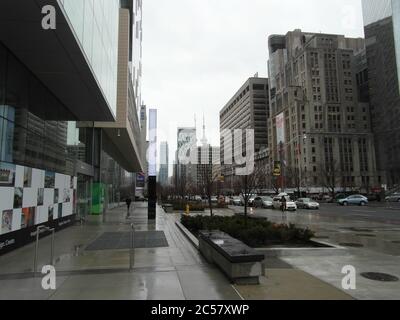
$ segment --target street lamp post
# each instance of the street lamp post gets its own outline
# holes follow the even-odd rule
[[[280,162],[281,178],[281,192],[283,193],[285,190],[285,175],[283,155],[284,151],[284,145],[282,141],[281,141],[279,145]]]

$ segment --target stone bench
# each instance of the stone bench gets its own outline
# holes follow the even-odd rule
[[[217,265],[233,283],[241,285],[254,285],[259,284],[259,278],[263,273],[263,265],[264,255],[260,254],[255,250],[249,247],[240,241],[231,237],[227,234],[220,231],[200,231],[199,236],[199,250],[209,263],[213,263]]]

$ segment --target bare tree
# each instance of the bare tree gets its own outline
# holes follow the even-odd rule
[[[266,166],[255,166],[253,171],[250,175],[237,176],[236,184],[242,196],[244,204],[244,214],[247,219],[248,213],[249,201],[252,195],[255,193],[264,185],[266,172]]]
[[[339,165],[336,160],[333,159],[325,163],[320,163],[318,167],[318,173],[320,181],[321,184],[329,190],[331,194],[333,199],[335,198],[335,192],[336,188],[340,182],[341,174],[341,170]]]
[[[197,175],[200,179],[199,184],[200,189],[201,188],[202,192],[207,198],[211,216],[213,216],[212,199],[213,194],[214,194],[219,177],[217,171],[213,170],[215,166],[212,164],[203,164],[198,166],[198,170],[201,172]]]
[[[287,167],[286,170],[286,180],[289,187],[294,188],[297,190],[298,197],[301,197],[301,190],[302,178],[305,177],[305,172],[301,169],[297,167]]]

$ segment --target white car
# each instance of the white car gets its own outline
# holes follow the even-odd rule
[[[300,208],[307,209],[313,209],[318,210],[320,205],[319,204],[318,202],[311,200],[313,199],[307,198],[301,198],[296,201],[297,208],[298,206],[299,210]]]
[[[289,196],[285,196],[286,202],[286,210],[289,211],[295,211],[297,210],[297,206],[295,202],[291,200]],[[274,209],[281,210],[282,202],[282,196],[280,197],[278,196],[273,199],[273,205]]]

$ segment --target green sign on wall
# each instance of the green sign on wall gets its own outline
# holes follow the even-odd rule
[[[102,183],[93,183],[92,202],[92,209],[91,211],[93,215],[100,215],[103,213],[105,196],[105,185]]]

